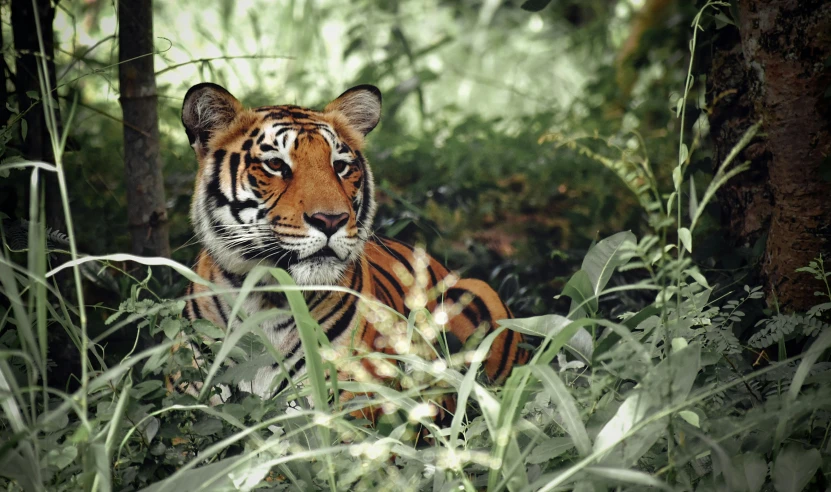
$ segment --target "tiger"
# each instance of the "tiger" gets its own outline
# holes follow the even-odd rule
[[[319,111],[288,104],[247,109],[227,89],[213,83],[200,83],[187,90],[182,109],[182,123],[199,165],[189,215],[201,248],[194,270],[202,278],[224,289],[239,289],[253,268],[260,265],[285,269],[299,287],[334,286],[333,290],[310,289],[303,294],[311,314],[333,347],[346,348],[356,353],[378,352],[393,355],[402,349],[373,314],[362,307],[376,302],[408,317],[418,293],[432,293],[421,297],[420,304],[435,315],[443,330],[439,335],[452,355],[497,328],[497,321],[513,316],[494,289],[481,280],[461,279],[429,255],[395,239],[378,236],[371,229],[376,209],[374,176],[363,150],[365,138],[381,120],[382,95],[378,88],[369,84],[350,88]],[[274,348],[285,358],[280,363],[259,368],[253,379],[239,384],[239,389],[267,398],[285,389],[291,380],[304,374],[306,361],[294,318],[286,313],[263,322],[261,328]],[[496,385],[503,383],[514,368],[530,358],[520,333],[505,329],[495,339],[481,364],[484,381]],[[207,286],[194,282],[188,287],[185,314],[190,320],[207,319],[223,329],[234,327],[228,298],[209,294]],[[286,298],[276,292],[251,292],[244,300],[242,310],[249,316],[261,310],[286,307]],[[368,364],[371,377],[384,378],[380,371]],[[338,379],[350,379],[348,374],[338,372]]]

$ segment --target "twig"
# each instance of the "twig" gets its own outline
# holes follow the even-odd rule
[[[219,60],[248,59],[283,59],[294,60],[296,57],[279,55],[271,55],[267,56],[263,55],[240,55],[236,56],[225,56],[195,59],[173,65],[158,71],[155,74],[157,77],[162,74],[182,67],[190,64],[203,63]]]

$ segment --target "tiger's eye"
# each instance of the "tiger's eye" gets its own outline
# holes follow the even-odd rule
[[[341,160],[338,160],[334,161],[333,165],[335,172],[339,175],[343,173],[346,169],[348,165],[349,164],[345,161]]]
[[[282,159],[278,158],[273,158],[268,160],[264,161],[264,165],[270,169],[275,172],[280,173],[284,172],[288,167],[288,165]]]

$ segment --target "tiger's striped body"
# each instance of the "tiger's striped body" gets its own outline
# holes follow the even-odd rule
[[[446,332],[437,334],[451,351],[459,351],[475,332],[495,328],[497,320],[510,317],[510,312],[491,288],[481,281],[455,278],[440,263],[402,243],[374,236],[370,230],[375,208],[372,173],[361,151],[364,136],[377,124],[380,113],[380,93],[369,85],[350,89],[320,112],[292,106],[275,106],[246,110],[226,90],[212,84],[198,84],[187,93],[182,118],[200,164],[190,216],[203,247],[195,271],[202,277],[224,288],[239,288],[248,272],[257,265],[275,266],[286,269],[300,286],[339,286],[361,293],[360,297],[338,290],[313,289],[304,294],[311,313],[335,347],[346,347],[351,353],[382,352],[393,354],[401,351],[401,340],[395,337],[395,322],[373,306],[373,299],[407,316],[412,309],[425,308],[435,314]],[[297,330],[290,315],[279,315],[261,324],[272,345],[285,357],[283,364],[293,377],[303,372],[305,362]],[[521,335],[506,330],[497,337],[483,366],[488,381],[501,383],[514,365],[524,363],[529,354],[519,346]],[[217,295],[192,298],[185,311],[190,319],[206,318],[223,327],[233,326],[228,303]],[[243,389],[267,397],[288,384],[277,365],[261,368],[253,380],[239,385]],[[245,298],[243,310],[249,315],[265,309],[286,307],[284,296],[271,292],[253,292]],[[192,283],[189,294],[200,294],[208,288]],[[368,373],[378,377],[378,369],[366,363]]]

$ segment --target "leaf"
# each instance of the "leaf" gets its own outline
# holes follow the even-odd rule
[[[695,427],[700,428],[700,420],[699,416],[694,411],[685,410],[678,413],[679,416],[691,425]]]
[[[550,366],[529,365],[532,372],[542,383],[552,400],[557,406],[558,411],[562,417],[564,427],[573,440],[581,456],[587,456],[591,454],[592,446],[576,405],[575,401],[562,381]]]
[[[27,120],[23,119],[20,120],[21,130],[21,136],[23,140],[25,140],[27,136],[28,132],[28,125]]]
[[[616,269],[628,261],[622,257],[623,245],[628,242],[634,245],[637,241],[635,235],[629,231],[624,231],[613,235],[600,241],[589,250],[582,263],[581,268],[588,274],[592,289],[595,296],[599,296]]]
[[[651,423],[632,435],[626,435],[653,410],[657,402],[654,397],[643,390],[636,390],[635,394],[628,397],[620,406],[615,414],[603,427],[595,438],[594,451],[597,452],[608,449],[604,456],[598,462],[609,466],[630,466],[643,456],[662,434],[664,427],[663,419]]]
[[[598,308],[598,300],[594,295],[591,280],[587,271],[580,269],[570,279],[563,289],[562,295],[567,296],[572,299],[569,315],[573,319],[579,319],[588,316],[588,312],[595,313]]]
[[[690,219],[696,215],[698,208],[698,203],[697,192],[695,184],[695,179],[690,175],[689,184],[690,186],[689,195],[688,211]]]
[[[97,477],[98,490],[104,492],[108,492],[112,490],[112,468],[104,443],[90,443],[87,448],[86,460],[88,464],[92,464],[92,469]]]
[[[515,318],[499,320],[498,324],[507,328],[526,335],[541,337],[545,337],[550,334],[555,335],[571,322],[572,320],[560,315],[552,314],[526,318]]]
[[[688,252],[692,253],[692,240],[691,233],[689,229],[685,227],[678,228],[678,235],[684,247]]]
[[[47,462],[51,465],[55,466],[61,470],[71,464],[75,459],[77,457],[78,451],[77,447],[73,445],[69,445],[60,449],[51,449],[47,455]]]
[[[625,320],[622,324],[630,330],[637,328],[644,320],[660,312],[660,310],[655,304],[651,304],[633,316]],[[614,346],[621,337],[617,332],[611,332],[600,341],[594,351],[593,356],[595,359],[594,365],[598,357],[606,352]]]
[[[683,143],[681,143],[679,150],[679,166],[683,165],[687,160],[689,156],[689,151],[687,145]]]
[[[38,423],[43,423],[43,431],[50,433],[59,431],[65,429],[69,422],[69,417],[67,413],[63,413],[56,416],[49,420],[47,420],[44,418],[46,414],[40,414],[38,417]]]
[[[217,433],[221,431],[223,426],[221,421],[216,418],[206,418],[199,420],[192,425],[192,432],[198,435],[205,436],[209,436]]]
[[[727,25],[735,25],[732,19],[730,19],[727,15],[722,12],[720,12],[714,15],[716,22],[717,29],[721,29]]]
[[[181,320],[173,318],[165,318],[161,324],[161,328],[164,333],[168,339],[172,340],[178,335],[181,330]]]
[[[531,12],[538,12],[544,9],[552,0],[527,0],[521,5],[521,9]]]
[[[202,319],[197,319],[192,322],[192,325],[197,333],[204,335],[213,339],[221,339],[225,337],[225,332],[210,321]]]
[[[676,192],[680,190],[680,185],[681,187],[683,177],[681,167],[674,167],[672,173],[672,177],[674,188]]]
[[[800,444],[790,444],[779,453],[773,466],[772,473],[773,484],[777,492],[798,492],[802,491],[814,475],[822,462],[820,454],[816,449],[804,450]]]
[[[165,388],[161,380],[150,379],[137,384],[130,388],[130,396],[135,399],[139,400],[145,396],[155,391]]]
[[[768,473],[768,464],[759,453],[746,452],[738,457],[737,463],[743,473],[747,487],[747,492],[760,492]]]
[[[526,460],[527,464],[542,464],[560,456],[574,447],[574,443],[572,439],[568,437],[553,437],[539,443],[528,456]]]
[[[608,421],[595,438],[594,452],[610,449],[600,461],[603,465],[616,466],[630,466],[640,459],[659,438],[665,426],[665,419],[660,419],[646,425],[632,435],[627,436],[632,430],[657,409],[659,404],[672,405],[684,400],[688,396],[700,368],[700,344],[694,343],[672,354],[650,370],[640,387],[622,403],[615,415]]]
[[[684,400],[692,389],[696,377],[701,367],[700,360],[701,345],[696,342],[674,352],[668,357],[655,366],[646,376],[642,384],[649,390],[651,394],[660,398],[660,402],[665,405],[677,404]]]
[[[801,388],[810,371],[822,353],[831,346],[831,330],[825,330],[808,349],[805,354],[796,371],[785,399],[785,404],[786,408],[795,402]],[[777,445],[784,440],[788,418],[779,419],[774,437],[774,444]]]
[[[214,490],[234,490],[228,475],[232,470],[236,469],[240,461],[246,459],[241,456],[234,456],[217,462],[205,465],[195,469],[189,469],[185,471],[178,471],[168,478],[151,485],[141,490],[141,492],[159,492],[163,491],[190,492],[209,489]]]
[[[611,480],[617,484],[624,482],[639,485],[658,488],[664,490],[674,490],[663,482],[644,472],[622,468],[617,468],[593,466],[586,468],[586,471],[594,475]]]
[[[157,434],[160,427],[160,420],[155,417],[150,417],[141,427],[141,432],[145,439],[147,443],[150,443]]]

